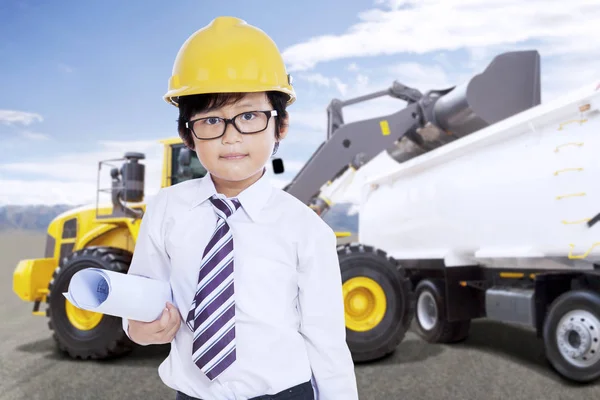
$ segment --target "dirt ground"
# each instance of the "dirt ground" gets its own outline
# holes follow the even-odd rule
[[[356,365],[360,400],[405,399],[411,400],[448,399],[547,399],[597,399],[600,395],[600,382],[583,386],[566,383],[556,375],[545,361],[542,344],[532,332],[516,327],[483,320],[474,322],[469,339],[464,343],[446,346],[425,344],[411,331],[392,356],[374,363]],[[71,360],[56,351],[45,318],[31,315],[32,305],[21,301],[12,291],[12,273],[19,259],[43,256],[44,233],[12,232],[0,234],[0,281],[3,289],[0,293],[0,400],[40,400],[173,399],[175,395],[161,383],[157,374],[157,367],[167,354],[168,348],[163,345],[136,349],[130,356],[108,362],[79,362]]]

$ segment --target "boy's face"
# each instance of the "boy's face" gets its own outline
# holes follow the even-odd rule
[[[241,134],[232,124],[228,124],[224,135],[218,138],[209,140],[200,140],[192,135],[198,157],[203,166],[215,177],[228,181],[242,181],[248,179],[261,172],[271,157],[274,148],[276,118],[282,118],[278,116],[269,119],[267,128],[261,132],[250,134]],[[191,120],[199,118],[211,117],[232,118],[241,113],[255,111],[268,111],[273,109],[265,93],[249,93],[237,102],[209,112],[197,113],[191,116]],[[280,140],[284,138],[287,133],[287,123],[280,129]]]

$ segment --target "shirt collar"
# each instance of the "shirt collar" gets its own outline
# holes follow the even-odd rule
[[[261,177],[249,187],[245,189],[236,197],[240,202],[242,207],[252,220],[256,221],[259,219],[262,208],[266,203],[272,191],[272,187],[269,181],[266,172],[265,168]],[[207,173],[204,177],[199,179],[199,183],[195,198],[192,201],[191,209],[205,202],[213,195],[217,193],[210,173]]]

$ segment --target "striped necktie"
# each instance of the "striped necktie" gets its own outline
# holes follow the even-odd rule
[[[213,380],[235,361],[236,357],[235,340],[235,310],[233,274],[234,270],[233,249],[233,238],[227,220],[241,205],[237,199],[229,199],[217,194],[212,196],[210,200],[218,217],[216,228],[203,254],[195,296],[187,318],[186,323],[193,333],[193,344],[192,357],[194,362],[209,379]]]

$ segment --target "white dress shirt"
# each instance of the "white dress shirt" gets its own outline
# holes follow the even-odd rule
[[[358,398],[354,367],[346,341],[341,277],[334,232],[315,212],[290,194],[271,185],[264,173],[259,180],[237,196],[243,206],[228,218],[234,241],[234,277],[235,297],[236,361],[212,383],[192,361],[192,333],[185,322],[196,288],[201,257],[218,220],[208,199],[216,191],[210,175],[164,188],[149,203],[142,221],[129,273],[169,281],[173,292],[174,304],[179,310],[183,322],[171,345],[171,352],[158,368],[159,376],[166,385],[189,395],[207,400],[247,399],[256,396],[276,393],[312,379],[318,400],[353,400]],[[127,333],[128,321],[123,319],[123,327]]]

